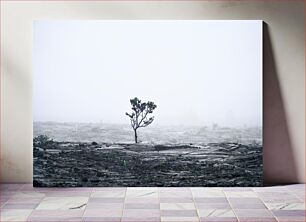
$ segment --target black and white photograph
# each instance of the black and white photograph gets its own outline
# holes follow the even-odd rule
[[[36,20],[33,25],[33,183],[35,187],[193,187],[263,186],[262,137],[262,21],[257,20],[51,20]]]

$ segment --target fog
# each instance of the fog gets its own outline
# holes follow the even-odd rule
[[[137,97],[145,101],[152,101],[158,106],[154,112],[155,119],[152,125],[207,125],[215,123],[224,126],[262,126],[262,21],[198,21],[129,20],[75,21],[34,21],[34,28],[33,71],[34,75],[33,101],[34,121],[83,122],[98,122],[124,124],[130,122],[125,112],[130,112],[130,106],[129,99]]]

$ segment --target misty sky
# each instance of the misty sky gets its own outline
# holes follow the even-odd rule
[[[33,99],[34,107],[34,121],[87,122],[122,123],[130,124],[125,112],[130,110],[129,99],[136,96],[145,101],[150,100],[156,103],[155,119],[153,125],[208,125],[215,123],[224,126],[262,126],[262,21],[210,21],[192,20],[186,21],[146,20],[63,21],[34,21],[34,57],[33,61],[34,81]]]

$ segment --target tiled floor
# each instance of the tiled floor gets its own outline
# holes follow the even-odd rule
[[[201,221],[211,222],[216,221],[232,222],[236,221],[243,222],[288,222],[305,221],[305,185],[294,185],[273,187],[253,188],[33,188],[31,184],[1,184],[1,221],[37,221],[41,222],[46,221],[108,221],[113,222],[120,221],[125,222],[148,221],[152,222],[163,221],[182,221],[186,222]]]

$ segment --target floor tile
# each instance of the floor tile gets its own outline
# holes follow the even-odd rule
[[[198,209],[230,209],[231,207],[229,203],[227,202],[223,202],[225,203],[197,203],[195,204]]]
[[[36,210],[33,210],[30,216],[31,217],[40,217],[52,218],[75,217],[82,217],[84,210],[40,210],[34,209]]]
[[[186,192],[191,191],[192,188],[193,190],[193,187],[158,187],[158,191],[163,191],[178,192]]]
[[[0,199],[1,207],[8,201],[10,197],[5,197],[1,196]]]
[[[178,198],[172,197],[160,197],[160,203],[193,203],[193,198],[189,197],[191,198],[185,197],[176,197]]]
[[[86,222],[119,222],[121,221],[121,217],[83,217],[83,220],[81,221]]]
[[[157,198],[126,198],[125,201],[126,205],[128,203],[139,203],[148,204],[152,203],[157,204],[159,203],[159,199]]]
[[[285,193],[285,191],[283,192],[278,192],[275,190],[269,190],[271,191],[267,191],[257,192],[257,195],[260,197],[271,197],[275,196],[273,197],[278,196],[282,197],[285,196],[283,197],[288,196],[292,196],[291,192],[288,190],[287,189]]]
[[[26,183],[25,185],[24,183],[20,189],[22,191],[32,191],[34,188],[32,183]]]
[[[67,216],[57,217],[31,217],[31,216],[26,220],[29,222],[35,221],[36,222],[69,222],[67,221],[72,222],[80,222],[84,219],[81,217],[71,217]]]
[[[195,210],[161,210],[161,216],[164,217],[197,217],[198,215],[197,216],[197,211]]]
[[[304,222],[306,221],[305,218],[306,217],[278,217],[277,220],[279,222]]]
[[[296,197],[300,199],[304,202],[305,202],[305,191],[294,191],[296,192],[292,192],[290,193],[296,196]]]
[[[268,210],[264,209],[234,209],[234,211],[238,218],[249,218],[247,217],[254,218],[273,218],[273,217],[272,213]]]
[[[124,204],[122,203],[95,203],[89,202],[88,204],[87,202],[86,209],[123,209]]]
[[[305,203],[266,203],[267,208],[270,210],[305,210]]]
[[[127,188],[125,187],[92,187],[92,192],[101,191],[116,192],[117,192],[121,191],[126,192]]]
[[[296,198],[290,198],[292,199],[277,197],[272,197],[270,198],[262,198],[262,201],[265,203],[292,203],[303,202],[300,199]]]
[[[282,193],[271,192],[267,193],[258,193],[258,195],[263,202],[268,203],[291,203],[302,202],[296,196],[290,193]]]
[[[225,195],[225,194],[222,189],[210,188],[191,188],[192,193],[194,197],[224,197]]]
[[[90,197],[88,201],[90,203],[122,203],[124,202],[124,198],[108,198],[94,197]]]
[[[262,203],[242,203],[232,202],[231,205],[232,208],[235,209],[267,209],[266,205],[265,205]]]
[[[286,193],[288,192],[288,190],[286,186],[269,186],[265,187],[256,187],[252,189],[256,192],[271,192]]]
[[[88,197],[92,194],[91,193],[90,191],[51,191],[49,192],[45,192],[45,195],[48,197],[72,197],[77,196]]]
[[[126,203],[124,206],[125,209],[158,209],[160,208],[160,204],[156,203]]]
[[[16,191],[21,189],[21,187],[25,184],[18,184],[8,183],[10,184],[5,183],[1,183],[0,186],[1,193],[3,191]]]
[[[125,217],[130,218],[128,217],[137,218],[147,218],[145,217],[151,218],[160,217],[160,210],[158,209],[124,209],[123,213],[123,217]]]
[[[253,188],[247,187],[226,187],[221,189],[224,191],[232,191],[239,192],[243,192],[247,191],[254,192]]]
[[[195,197],[194,200],[196,203],[228,203],[228,200],[224,197],[214,197],[216,198],[212,197],[207,198],[203,197]]]
[[[121,209],[86,209],[84,213],[84,217],[121,217],[122,215],[123,210]]]
[[[228,221],[237,222],[236,214],[241,222],[294,222],[300,222],[305,221],[305,185],[295,185],[271,187],[263,187],[253,188],[245,187],[213,188],[185,187],[181,188],[165,187],[158,188],[154,187],[133,187],[129,188],[117,187],[75,188],[35,188],[30,184],[7,184],[1,188],[0,196],[1,210],[1,217],[2,221],[35,221],[40,222],[47,221],[51,222],[63,221],[110,222],[124,221],[128,222],[181,221],[187,222],[199,221],[198,214],[201,216],[200,220],[207,222],[219,221],[230,222]]]
[[[43,197],[35,198],[18,198],[12,197],[14,198],[10,198],[7,202],[7,203],[16,204],[38,204],[44,199]]]
[[[31,214],[32,210],[18,209],[1,209],[1,221],[5,222],[8,221],[25,221],[28,217]]]
[[[39,204],[34,204],[30,203],[26,204],[18,203],[6,203],[8,204],[4,204],[6,205],[1,208],[4,209],[35,209],[38,205]]]
[[[242,191],[244,192],[238,191],[240,192],[234,191],[225,191],[225,195],[230,198],[232,197],[236,198],[234,197],[238,198],[241,197],[243,198],[248,197],[252,197],[256,198],[257,196],[258,195],[254,192],[250,191]]]
[[[233,217],[201,217],[200,220],[202,222],[238,222],[237,218]]]
[[[111,189],[113,190],[103,189],[105,190],[96,191],[92,192],[91,197],[99,197],[114,198],[112,197],[119,198],[124,198],[125,196],[125,191],[126,193],[125,189]]]
[[[46,196],[44,193],[37,192],[33,192],[29,191],[31,192],[25,191],[17,191],[19,192],[14,192],[14,195],[13,193],[12,198],[18,199],[27,198],[42,198]]]
[[[259,204],[263,203],[261,199],[257,198],[254,198],[250,197],[252,198],[247,197],[243,198],[229,197],[228,200],[230,203],[231,204],[236,204],[234,203],[241,204]]]
[[[197,217],[161,217],[161,221],[164,222],[199,222],[199,218]]]
[[[160,209],[163,210],[195,210],[196,208],[194,203],[160,203]]]
[[[233,211],[234,210],[228,209],[199,209],[198,212],[200,217],[205,217],[203,218],[212,217],[235,217],[235,215]]]
[[[272,210],[272,213],[277,217],[305,217],[305,210]]]
[[[85,207],[88,201],[88,197],[47,197],[42,200],[42,201],[37,207],[36,209],[39,210],[68,210],[81,209],[85,209]]]
[[[126,198],[158,198],[158,189],[156,188],[127,188],[126,194]]]
[[[172,198],[172,197],[176,198],[180,197],[178,198],[192,198],[192,194],[190,190],[186,191],[160,191],[159,193],[160,197],[165,197],[165,198],[169,197]]]
[[[293,184],[291,185],[287,185],[286,188],[290,190],[298,190],[296,189],[300,190],[304,190],[304,192],[306,188],[305,184]]]
[[[122,222],[159,222],[161,221],[160,217],[123,217],[121,221]]]
[[[239,218],[239,222],[276,222],[278,221],[274,218],[263,218],[249,217],[245,217],[247,218],[241,217],[243,218]]]

